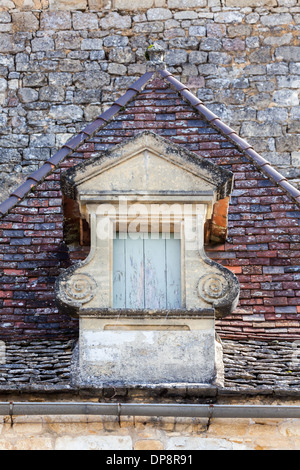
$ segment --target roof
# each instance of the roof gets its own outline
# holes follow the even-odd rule
[[[88,125],[78,134],[63,145],[59,151],[49,159],[37,170],[28,176],[24,183],[12,192],[8,198],[0,204],[0,217],[5,215],[31,192],[39,184],[57,168],[66,158],[71,156],[73,152],[94,136],[100,129],[104,127],[125,107],[138,95],[146,84],[157,74],[180,94],[182,98],[186,101],[212,126],[225,136],[239,148],[247,158],[269,178],[273,181],[298,204],[300,205],[300,191],[290,184],[287,179],[276,170],[268,161],[255,151],[251,145],[237,134],[233,129],[228,126],[215,114],[206,107],[201,100],[194,95],[187,86],[183,84],[166,69],[161,69],[156,72],[147,72],[129,87],[125,94],[115,101],[112,106],[103,113],[94,121]]]
[[[201,396],[206,397],[238,395],[259,395],[275,397],[298,397],[300,390],[299,359],[294,357],[297,352],[294,343],[273,341],[265,342],[255,340],[243,341],[222,340],[225,378],[224,387],[204,386],[195,388],[192,383],[190,388],[180,389],[180,385],[176,389],[172,386],[168,389],[164,384],[153,389],[145,387],[144,396],[150,395],[167,399],[176,396],[184,400]],[[75,344],[72,340],[50,341],[33,341],[25,340],[6,344],[6,364],[0,364],[0,393],[62,393],[78,394],[79,391],[73,383],[72,378],[72,349]],[[114,400],[118,400],[121,396],[130,399],[130,389],[113,389]],[[109,395],[111,389],[95,390],[97,398],[102,393],[104,398],[113,398]],[[93,393],[91,389],[82,392]],[[136,390],[132,389],[133,395]]]

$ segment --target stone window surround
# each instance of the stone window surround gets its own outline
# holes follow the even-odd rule
[[[194,204],[191,205],[190,196],[186,196],[186,203],[175,203],[180,213],[175,215],[172,222],[164,220],[162,214],[151,217],[151,226],[155,229],[159,226],[158,233],[166,233],[162,228],[167,225],[170,227],[170,233],[176,233],[181,241],[181,308],[194,308],[193,301],[187,295],[186,279],[189,275],[188,270],[188,264],[187,252],[192,249],[198,251],[202,259],[206,257],[203,247],[204,231],[204,225],[211,210],[211,203],[203,204],[203,196],[193,196]],[[113,280],[112,276],[113,272],[112,268],[113,260],[113,245],[114,233],[119,232],[128,233],[128,229],[133,221],[134,217],[126,217],[117,210],[117,203],[115,206],[115,216],[102,217],[97,214],[98,205],[94,204],[87,204],[86,209],[89,215],[89,218],[92,236],[91,243],[91,250],[89,255],[85,262],[87,265],[96,255],[97,248],[108,250],[105,258],[106,262],[103,266],[103,276],[106,275],[107,299],[103,306],[105,308],[112,308],[113,304]],[[163,204],[170,204],[172,208],[174,202],[170,196],[160,196],[161,201],[155,204],[151,203],[152,209],[154,205],[157,209]],[[107,239],[99,239],[97,236],[97,227],[103,223],[107,226]],[[140,231],[145,233],[149,231],[148,221],[145,217],[138,220],[141,224]],[[197,236],[196,240],[193,235],[196,230]],[[183,206],[187,206],[190,208],[185,210]],[[194,201],[198,198],[198,202]]]

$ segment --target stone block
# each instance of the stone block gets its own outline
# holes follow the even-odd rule
[[[189,437],[181,436],[179,437],[172,437],[167,441],[166,450],[247,450],[251,449],[251,444],[249,447],[243,444],[236,443],[226,439],[201,437]]]
[[[79,33],[72,31],[68,31],[64,32],[58,32],[56,38],[55,42],[56,50],[64,49],[69,50],[76,50],[80,49],[81,39]]]
[[[98,18],[96,14],[92,13],[87,13],[77,12],[73,14],[73,26],[74,30],[97,30],[98,28]]]
[[[177,20],[189,20],[198,19],[198,15],[197,12],[189,10],[185,11],[176,12],[174,15],[174,18]]]
[[[161,441],[152,439],[143,439],[145,440],[140,440],[136,442],[134,446],[134,450],[162,450],[165,448],[164,447]]]
[[[289,75],[285,76],[278,76],[277,79],[277,84],[278,88],[286,88],[299,89],[300,87],[300,76],[298,75]]]
[[[103,39],[103,45],[106,47],[123,47],[127,46],[129,41],[127,36],[113,35],[112,36],[108,36]]]
[[[207,5],[207,0],[168,0],[168,7],[170,8],[174,8],[178,9],[185,10],[189,8],[193,8],[206,7]]]
[[[20,88],[18,92],[18,96],[21,102],[24,103],[24,104],[33,102],[38,100],[39,94],[35,89],[31,88]]]
[[[82,119],[83,115],[83,111],[79,106],[73,105],[60,105],[56,106],[52,106],[50,109],[49,113],[49,117],[55,120],[59,121],[70,122],[79,121]]]
[[[239,38],[234,38],[236,39],[224,39],[223,42],[223,46],[225,50],[230,51],[241,51],[245,50],[245,41],[244,41]]]
[[[53,51],[54,49],[54,41],[52,38],[45,36],[47,37],[36,38],[31,41],[32,50],[33,52],[48,51]]]
[[[117,47],[113,49],[112,49],[110,53],[109,54],[109,60],[113,62],[124,64],[127,63],[131,63],[135,62],[135,54],[130,47]]]
[[[154,384],[169,383],[211,383],[215,377],[215,346],[213,321],[209,319],[194,320],[181,319],[181,324],[189,324],[189,331],[183,330],[176,326],[176,322],[169,321],[169,328],[165,329],[158,324],[150,321],[139,323],[136,319],[133,326],[120,320],[116,327],[113,320],[89,319],[81,320],[79,369],[76,376],[80,386],[87,386],[91,384],[99,386],[119,384],[130,385],[148,383]],[[131,358],[142,357],[142,361],[138,363]]]
[[[4,78],[0,78],[0,93],[4,93],[6,91],[8,87],[8,83],[6,79]]]
[[[48,148],[41,148],[37,147],[35,148],[30,148],[24,149],[23,154],[23,158],[30,161],[32,160],[41,161],[45,161],[50,158],[50,149]]]
[[[204,37],[206,34],[206,27],[204,26],[191,26],[189,29],[189,36],[197,36]]]
[[[0,8],[2,11],[2,9],[6,9],[10,10],[15,8],[15,3],[14,5],[13,1],[9,0],[2,0]]]
[[[291,61],[295,62],[299,62],[300,60],[300,46],[284,46],[277,48],[275,51],[275,56],[277,60],[284,60],[289,62]]]
[[[277,1],[275,0],[239,0],[238,2],[238,6],[239,8],[254,7],[272,7],[277,6]],[[225,6],[228,7],[237,7],[237,3],[236,0],[225,0]]]
[[[65,95],[64,89],[60,86],[48,86],[40,89],[40,99],[41,101],[60,102],[64,101]]]
[[[41,148],[46,147],[53,148],[55,145],[55,135],[53,134],[32,134],[30,137],[30,146],[33,147]]]
[[[45,86],[47,83],[47,78],[44,73],[37,72],[25,76],[23,80],[23,83],[24,87],[38,87]]]
[[[11,16],[8,11],[3,11],[1,12],[0,13],[0,23],[10,23],[11,21]]]
[[[259,110],[257,113],[257,117],[258,121],[265,122],[270,122],[287,123],[288,119],[288,112],[286,108],[272,107],[274,108],[268,108],[263,110]]]
[[[115,8],[121,10],[137,11],[141,10],[145,10],[153,7],[154,5],[154,0],[143,0],[142,4],[139,0],[115,0]]]
[[[274,103],[278,106],[298,106],[299,104],[299,99],[298,92],[293,90],[285,89],[280,89],[282,90],[278,90],[273,93],[273,99]]]
[[[292,120],[300,120],[300,107],[298,106],[296,106],[291,109],[291,116]]]
[[[86,9],[87,7],[87,0],[49,0],[49,9],[52,10],[67,10],[65,11],[73,10],[77,10]]]
[[[100,20],[100,27],[106,30],[114,28],[119,29],[127,29],[131,27],[131,17],[128,15],[121,15],[116,12],[110,12],[109,14]],[[134,0],[132,0],[128,3],[134,4]],[[135,8],[132,9],[135,10]]]
[[[180,65],[187,62],[187,53],[185,50],[181,50],[180,49],[176,50],[173,50],[167,51],[165,58],[166,64],[170,66],[173,66]]]
[[[50,73],[49,74],[49,85],[54,86],[68,86],[72,84],[72,77],[70,74],[63,72],[52,72]]]
[[[295,167],[300,167],[300,152],[296,151],[294,151],[293,153],[292,151],[291,157],[292,165]]]
[[[12,148],[11,149],[5,148],[1,149],[0,147],[0,160],[1,164],[4,163],[17,163],[21,162],[21,157],[20,153],[16,150]]]
[[[280,36],[268,36],[264,38],[263,43],[263,44],[277,47],[285,45],[290,44],[293,38],[293,35],[290,33],[286,34],[284,34]]]
[[[289,13],[280,13],[278,14],[273,14],[269,15],[261,16],[261,22],[263,25],[272,27],[285,24],[289,25],[293,22],[293,18],[291,14]]]
[[[0,49],[1,53],[19,53],[25,50],[25,38],[21,33],[17,33],[13,35],[5,33],[0,33]]]
[[[172,13],[169,9],[163,8],[152,8],[147,11],[147,15],[148,21],[165,20],[172,18]]]
[[[140,23],[135,25],[133,29],[135,33],[144,33],[142,34],[149,33],[151,34],[156,33],[163,32],[164,28],[164,22],[160,21],[152,21],[154,22],[144,23]]]
[[[263,137],[268,137],[272,136],[274,137],[281,136],[282,134],[282,129],[280,124],[276,123],[259,123],[251,121],[249,122],[244,122],[241,127],[241,135],[243,136],[250,137],[254,137],[258,136]]]
[[[251,63],[260,63],[258,64],[265,63],[270,63],[271,61],[271,48],[269,47],[263,47],[258,50],[250,54],[249,57]]]
[[[218,23],[224,24],[225,23],[229,24],[236,23],[241,23],[243,20],[245,16],[244,14],[237,11],[223,11],[225,12],[221,12],[215,13],[214,18],[215,22]]]
[[[101,113],[102,111],[102,107],[98,105],[88,105],[84,110],[84,115],[87,122],[91,122],[97,118]]]
[[[230,38],[241,37],[250,37],[252,32],[252,28],[250,25],[240,24],[237,24],[233,25],[229,25],[227,29],[228,31],[228,35]]]
[[[127,67],[122,64],[116,63],[109,63],[108,68],[108,73],[115,75],[121,76],[126,74],[127,68]]]
[[[34,31],[35,31],[39,29],[39,21],[35,15],[31,12],[16,12],[12,14],[13,29],[15,32]]]
[[[0,33],[7,33],[5,32],[11,33],[13,30],[12,24],[10,23],[0,23]]]
[[[200,43],[200,50],[207,51],[220,51],[222,48],[222,42],[220,38],[206,37],[208,38],[203,38]]]
[[[180,37],[181,38],[175,38],[171,39],[169,43],[170,45],[170,49],[184,49],[197,50],[198,48],[199,42],[197,38],[195,37],[184,38]]]
[[[226,26],[223,24],[212,23],[208,23],[207,26],[207,36],[215,38],[215,37],[220,38],[225,36],[226,34]]]
[[[74,81],[77,87],[77,88],[84,89],[100,89],[104,86],[109,84],[110,82],[110,76],[106,72],[94,71],[89,71],[85,72],[75,73]]]
[[[300,148],[300,136],[298,135],[291,135],[287,134],[286,136],[280,137],[276,139],[276,150],[279,152],[288,152],[291,148],[296,149]]]
[[[71,16],[69,12],[65,11],[46,11],[41,14],[41,29],[48,30],[67,30],[71,29]]]
[[[209,52],[209,61],[210,63],[219,65],[221,64],[223,65],[230,64],[232,60],[232,57],[228,54],[224,52]]]
[[[124,436],[108,435],[104,436],[96,435],[83,435],[78,437],[70,436],[57,437],[55,444],[55,450],[132,450],[133,446],[131,436]]]
[[[207,60],[207,56],[209,55],[205,52],[199,51],[191,51],[189,55],[189,62],[192,64],[198,64],[205,63]]]
[[[95,51],[96,50],[98,51],[103,49],[103,43],[102,39],[95,38],[97,39],[83,39],[81,43],[81,50]]]
[[[255,12],[248,14],[245,19],[246,23],[250,24],[254,24],[258,22],[260,18],[259,14]]]

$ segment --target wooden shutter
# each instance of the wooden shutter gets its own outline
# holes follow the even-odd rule
[[[158,239],[151,239],[150,235],[146,234],[141,238],[135,240],[128,237],[120,238],[117,233],[117,237],[114,241],[113,258],[113,308],[150,309],[168,309],[181,307],[181,271],[180,240],[174,238],[172,233],[169,238],[164,238],[162,233]]]

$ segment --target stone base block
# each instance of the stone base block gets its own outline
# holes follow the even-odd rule
[[[132,318],[113,318],[109,319],[97,318],[81,318],[79,348],[76,371],[77,379],[77,385],[84,387],[125,387],[166,384],[215,384],[217,379],[220,385],[221,374],[217,364],[223,365],[220,356],[220,344],[215,341],[214,319],[212,315],[201,318],[144,319]]]

